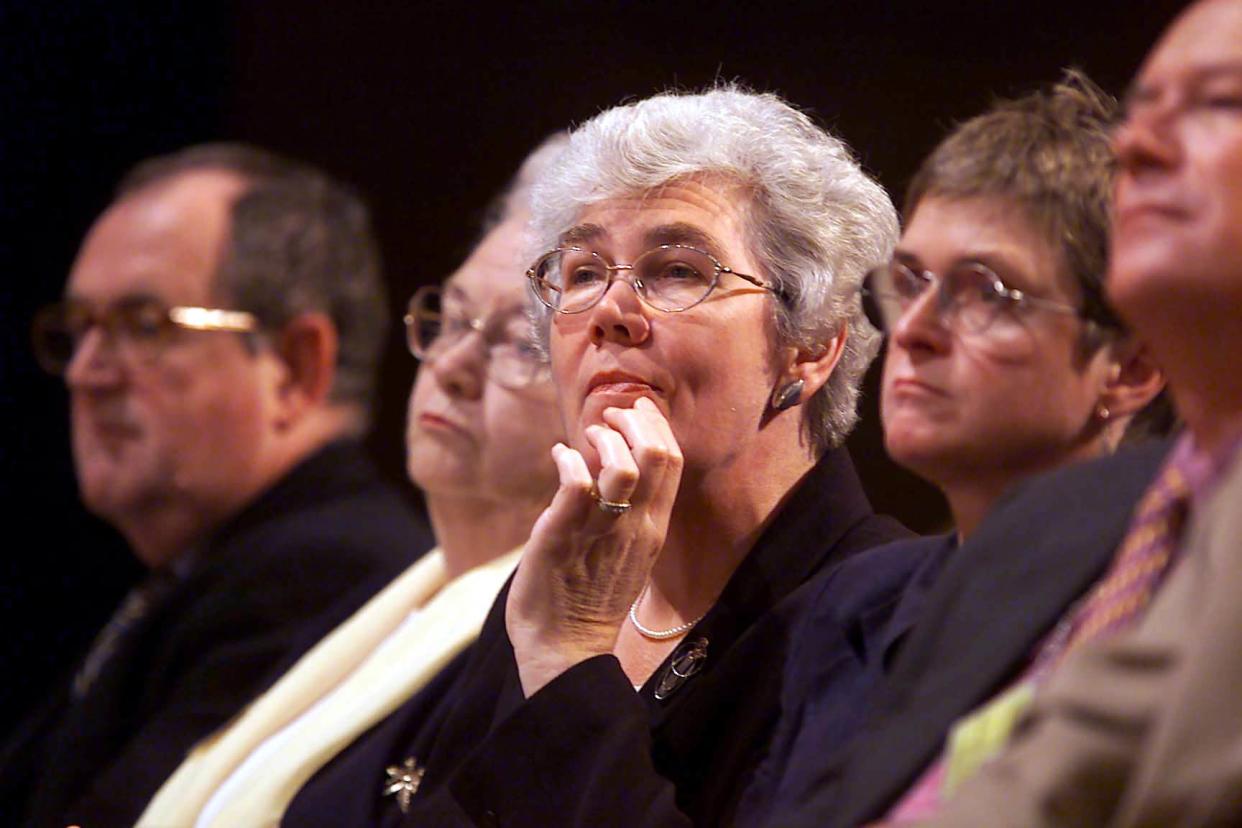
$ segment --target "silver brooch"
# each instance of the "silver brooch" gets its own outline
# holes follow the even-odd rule
[[[657,700],[664,700],[673,694],[688,680],[701,670],[706,660],[709,640],[705,637],[698,637],[691,641],[683,644],[675,654],[656,688],[654,695]]]
[[[411,756],[405,759],[401,765],[389,766],[386,770],[387,777],[383,793],[384,796],[395,796],[398,806],[403,814],[408,813],[412,798],[419,788],[426,769],[418,765],[415,758]]]

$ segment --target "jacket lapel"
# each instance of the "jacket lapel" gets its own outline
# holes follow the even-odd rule
[[[749,554],[733,574],[714,607],[685,638],[686,643],[705,636],[708,640],[707,667],[713,663],[770,608],[822,567],[835,564],[857,549],[846,549],[839,541],[857,524],[873,514],[845,448],[830,450],[806,476],[781,506]],[[653,706],[654,725],[670,719],[670,712],[694,695],[691,681],[686,688],[667,703]],[[652,676],[657,682],[680,648]]]
[[[1131,511],[1168,450],[1165,443],[1051,474],[1001,503],[951,559],[926,604],[921,622],[914,625],[863,732],[842,762],[837,784],[823,791],[817,800],[824,824],[847,826],[878,818],[935,757],[951,724],[1009,682],[1069,606],[1103,572],[1127,527]]]

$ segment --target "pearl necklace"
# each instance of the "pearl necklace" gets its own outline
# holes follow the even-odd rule
[[[640,623],[637,617],[637,611],[649,588],[649,583],[631,605],[629,612],[629,620],[636,630],[646,638],[657,641],[670,639],[686,633],[705,617],[706,612],[694,619],[665,630],[653,630]]]

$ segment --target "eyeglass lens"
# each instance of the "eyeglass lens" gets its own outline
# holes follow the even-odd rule
[[[411,301],[406,319],[407,341],[411,353],[422,360],[429,355],[432,346],[440,336],[442,325],[442,293],[438,290],[420,290]]]
[[[445,354],[473,332],[479,333],[485,346],[490,374],[504,384],[526,385],[536,381],[546,369],[531,334],[530,322],[521,306],[516,306],[495,313],[484,319],[477,318],[458,298],[446,295],[439,289],[428,288],[419,291],[411,302],[407,319],[407,332],[410,351],[421,360],[433,360]]]
[[[564,313],[580,312],[596,304],[604,296],[610,282],[610,272],[621,278],[624,270],[632,271],[630,280],[638,294],[656,308],[667,311],[679,311],[693,306],[704,300],[715,284],[717,276],[717,263],[705,253],[694,249],[670,245],[655,248],[642,254],[629,266],[610,266],[599,254],[579,249],[564,249],[552,252],[540,260],[535,272],[537,289],[544,303]]]
[[[33,336],[36,356],[46,370],[57,374],[66,368],[90,329],[98,325],[114,343],[136,353],[141,359],[154,357],[176,329],[165,306],[158,301],[136,298],[121,301],[109,307],[98,310],[79,302],[67,302],[47,308],[36,317]]]
[[[970,333],[981,333],[996,323],[1003,311],[1013,307],[1014,303],[1005,292],[997,277],[982,265],[968,264],[957,267],[940,276],[918,271],[899,262],[873,272],[867,279],[868,314],[881,330],[891,331],[903,314],[929,289],[936,290],[937,309],[943,319]]]

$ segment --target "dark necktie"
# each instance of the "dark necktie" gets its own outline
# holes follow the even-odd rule
[[[96,637],[82,665],[74,676],[72,694],[74,701],[82,699],[89,691],[108,662],[115,654],[120,644],[170,589],[177,579],[170,573],[162,571],[153,574],[131,590],[105,626]]]

